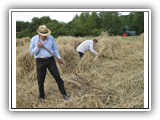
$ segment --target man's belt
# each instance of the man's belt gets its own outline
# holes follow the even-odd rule
[[[51,57],[41,58],[37,58],[40,59],[47,60],[53,57],[52,55]]]

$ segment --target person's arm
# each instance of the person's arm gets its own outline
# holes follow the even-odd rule
[[[95,54],[97,55],[98,54],[93,48],[93,44],[91,44],[90,47],[90,51]]]
[[[30,47],[29,50],[32,56],[33,54],[33,56],[37,54],[38,54],[39,50],[38,46],[34,43],[34,39],[32,38],[30,43]]]

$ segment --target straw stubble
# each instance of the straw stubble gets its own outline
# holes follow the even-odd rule
[[[46,93],[46,99],[41,103],[37,103],[36,100],[38,96],[38,87],[36,79],[36,75],[35,60],[30,54],[26,46],[22,55],[17,50],[17,70],[16,74],[17,78],[17,94],[16,92],[17,105],[16,103],[17,108],[143,108],[144,106],[144,56],[143,44],[136,45],[142,40],[137,41],[139,42],[131,41],[123,41],[121,36],[109,36],[103,32],[103,37],[102,35],[98,37],[98,43],[93,47],[96,51],[102,53],[98,56],[97,56],[89,51],[87,51],[81,60],[76,49],[79,44],[85,40],[84,38],[68,36],[62,37],[58,37],[56,42],[58,47],[59,52],[65,64],[69,66],[73,70],[86,79],[89,83],[100,87],[106,90],[119,93],[115,95],[112,95],[96,89],[94,89],[84,84],[79,82],[80,78],[78,78],[63,65],[59,64],[55,57],[57,66],[65,85],[68,95],[70,95],[70,99],[68,101],[64,101],[58,89],[58,87],[53,77],[47,72],[44,88]],[[19,45],[16,49],[21,49]]]

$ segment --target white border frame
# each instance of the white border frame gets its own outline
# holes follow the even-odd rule
[[[12,111],[150,111],[151,109],[151,10],[149,9],[13,9],[9,10],[9,110]],[[74,11],[75,12],[81,12],[86,11],[91,12],[89,11],[96,12],[102,11],[121,12],[145,12],[144,15],[144,61],[144,83],[144,109],[132,109],[134,108],[128,109],[123,108],[121,109],[77,109],[38,109],[40,108],[35,109],[31,109],[25,108],[27,109],[22,109],[16,108],[16,56],[16,31],[16,12],[18,12],[19,11],[32,11],[34,12],[41,11],[45,12],[50,11],[56,12],[57,11],[66,12],[64,11],[70,12]]]

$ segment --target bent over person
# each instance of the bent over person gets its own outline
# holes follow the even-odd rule
[[[97,55],[100,55],[100,53],[98,53],[93,49],[95,48],[93,48],[96,43],[98,43],[97,39],[92,39],[94,40],[86,40],[80,44],[77,48],[77,50],[79,54],[80,58],[83,57],[84,53],[88,50],[89,50],[93,53]]]
[[[39,91],[39,96],[38,101],[40,101],[45,98],[44,85],[45,78],[46,74],[47,67],[53,77],[55,78],[56,82],[61,93],[66,100],[69,99],[69,95],[68,97],[64,86],[64,82],[61,78],[58,70],[56,64],[54,57],[46,50],[41,46],[43,46],[45,47],[53,53],[58,59],[59,63],[63,63],[63,59],[61,58],[59,53],[58,52],[58,48],[56,43],[52,35],[51,34],[50,36],[51,32],[45,25],[41,25],[37,30],[38,35],[33,36],[30,43],[30,47],[29,50],[32,56],[33,55],[36,59],[36,65],[37,75]]]

